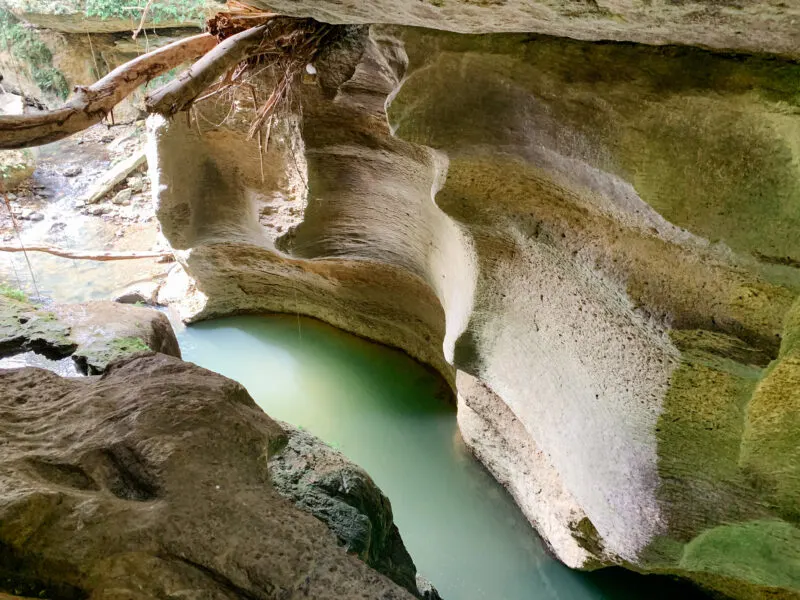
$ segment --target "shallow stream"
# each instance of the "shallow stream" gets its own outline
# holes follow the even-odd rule
[[[550,556],[506,491],[474,459],[464,445],[457,430],[454,405],[449,401],[439,378],[402,353],[347,334],[316,321],[290,316],[228,318],[194,325],[178,333],[184,358],[243,383],[259,405],[271,416],[300,426],[333,445],[366,470],[391,500],[396,522],[419,571],[433,582],[446,600],[563,600],[703,598],[693,590],[661,577],[644,577],[614,568],[591,574],[573,572]]]

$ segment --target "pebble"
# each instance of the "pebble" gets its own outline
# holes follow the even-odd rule
[[[75,177],[82,173],[82,167],[79,165],[74,165],[65,169],[62,173],[65,177]]]
[[[129,188],[135,192],[141,192],[144,188],[144,179],[140,176],[132,176],[127,179],[127,184]]]
[[[131,188],[125,188],[119,192],[112,198],[112,203],[116,205],[128,205],[130,204],[133,191]]]
[[[101,205],[97,205],[87,208],[86,213],[93,216],[100,216],[105,214],[109,212],[109,207]]]

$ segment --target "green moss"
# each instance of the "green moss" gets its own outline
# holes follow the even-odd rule
[[[0,283],[0,295],[9,298],[20,301],[27,301],[27,296],[25,292],[19,289],[15,288],[11,286],[6,283]]]
[[[760,586],[785,588],[795,590],[800,589],[800,530],[785,522],[762,520],[720,526],[703,533],[687,544],[680,562],[680,567],[689,571],[710,572],[717,576],[743,580]]]
[[[800,299],[788,314],[779,358],[772,364],[759,384],[748,407],[740,459],[740,465],[746,472],[752,484],[758,488],[764,498],[781,517],[800,525]]]
[[[687,542],[707,528],[709,523],[747,520],[760,517],[758,493],[749,483],[739,464],[739,454],[745,426],[745,410],[763,371],[757,367],[740,363],[725,355],[726,350],[739,359],[742,350],[732,341],[723,343],[719,334],[680,331],[672,333],[673,341],[682,350],[681,363],[673,373],[656,430],[658,445],[660,487],[658,493],[675,539]]]
[[[487,144],[510,149],[533,147],[541,141],[572,159],[584,160],[633,184],[640,196],[670,221],[712,241],[721,240],[741,253],[800,259],[800,112],[800,64],[768,58],[718,54],[690,48],[652,47],[630,44],[600,44],[526,35],[454,35],[413,30],[404,32],[411,63],[411,72],[388,112],[400,138],[452,151]]]
[[[151,349],[144,340],[138,337],[126,337],[112,340],[110,345],[112,349],[119,352],[128,353],[149,352]]]
[[[53,59],[51,51],[39,38],[35,30],[23,24],[10,12],[0,8],[0,41],[13,56],[24,63],[28,67],[32,78],[42,91],[51,93],[65,100],[69,93],[69,86],[65,77],[52,63]]]
[[[143,339],[135,336],[119,338],[110,338],[102,337],[80,347],[73,357],[80,369],[87,374],[92,375],[103,373],[111,362],[131,357],[137,354],[151,352],[152,350]]]

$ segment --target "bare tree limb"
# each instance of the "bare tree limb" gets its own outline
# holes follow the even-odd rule
[[[0,245],[0,252],[8,252],[12,253],[21,252],[41,252],[64,258],[81,260],[102,261],[132,260],[136,259],[159,258],[172,258],[174,254],[170,251],[117,252],[94,252],[74,251],[48,247],[25,246],[25,248],[13,246],[4,246]]]
[[[149,95],[146,101],[148,112],[156,112],[169,117],[188,108],[199,95],[230,68],[256,53],[263,40],[268,25],[264,24],[241,32],[226,39],[209,52],[175,79]]]
[[[187,61],[192,60],[209,52],[217,45],[217,38],[207,33],[180,40],[141,56],[119,67],[89,87],[78,87],[75,96],[62,107],[55,110],[32,114],[0,116],[0,150],[40,145],[62,139],[98,123],[120,102],[140,86],[157,76]]]

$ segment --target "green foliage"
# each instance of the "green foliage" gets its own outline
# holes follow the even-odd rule
[[[136,337],[127,337],[113,340],[111,344],[112,348],[117,351],[127,353],[149,352],[151,349],[143,339]]]
[[[65,99],[69,93],[69,86],[63,74],[52,65],[53,56],[50,50],[39,38],[35,30],[22,24],[8,11],[0,9],[0,42],[13,56],[27,65],[34,81],[42,91],[53,93],[60,98]]]
[[[27,297],[24,291],[18,289],[11,286],[6,283],[2,282],[0,285],[0,296],[5,296],[5,297],[20,301],[26,301]]]
[[[63,73],[54,67],[47,67],[33,70],[33,79],[40,89],[52,92],[60,98],[66,99],[69,94],[69,85]]]
[[[147,24],[157,24],[165,21],[202,22],[204,15],[205,0],[155,0],[150,6],[147,17]],[[146,0],[86,0],[85,11],[87,16],[99,17],[103,19],[120,18],[131,18],[137,22],[146,4]]]

